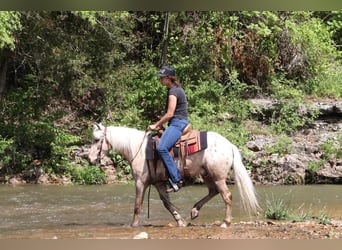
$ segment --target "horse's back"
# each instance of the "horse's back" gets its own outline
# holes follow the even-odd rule
[[[208,147],[214,148],[219,147],[230,147],[232,144],[229,140],[220,134],[216,132],[212,131],[208,131],[207,134]]]
[[[227,139],[218,133],[212,131],[208,131],[208,136],[207,140],[208,146],[204,153],[204,160],[207,167],[213,171],[218,171],[224,175],[228,174],[228,172],[232,165],[233,161],[233,149],[234,145]]]

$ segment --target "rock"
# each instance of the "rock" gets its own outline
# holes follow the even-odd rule
[[[320,169],[316,172],[315,177],[317,179],[318,183],[327,184],[342,184],[342,160],[339,160],[339,162],[333,162],[336,164],[332,166],[330,164],[326,164],[323,168]]]
[[[50,182],[48,174],[43,173],[45,174],[40,175],[38,179],[37,180],[37,184],[48,184]]]
[[[261,140],[257,140],[253,141],[249,141],[246,146],[247,146],[247,148],[255,152],[261,151],[264,147],[265,142],[264,144]]]
[[[140,233],[133,237],[135,238],[132,239],[148,239],[148,233],[146,232],[142,232]]]
[[[342,101],[328,101],[324,102],[320,101],[322,102],[308,102],[307,105],[300,105],[298,109],[298,113],[301,115],[305,115],[311,113],[315,110],[318,110],[319,114],[320,117],[329,116],[341,116],[342,114]],[[254,113],[259,115],[261,114],[265,115],[270,114],[275,110],[277,105],[276,101],[269,99],[250,99],[250,101],[254,106],[255,108]]]
[[[14,185],[18,185],[26,183],[26,182],[19,177],[17,176],[13,176],[15,177],[11,177],[8,181],[9,184]]]
[[[115,165],[110,164],[109,165],[101,166],[100,167],[105,174],[107,182],[107,184],[112,184],[116,182],[117,180],[116,170],[114,166]]]

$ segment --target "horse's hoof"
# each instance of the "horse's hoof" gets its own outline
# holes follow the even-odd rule
[[[199,211],[195,208],[194,207],[191,211],[191,218],[192,220],[198,217],[199,215]]]
[[[187,225],[187,223],[183,220],[179,221],[178,222],[178,227],[186,227]]]
[[[228,228],[229,227],[231,223],[229,222],[223,222],[220,227],[223,228]]]

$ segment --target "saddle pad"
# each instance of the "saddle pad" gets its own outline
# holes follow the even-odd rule
[[[205,131],[201,132],[198,132],[197,135],[197,142],[192,144],[188,144],[188,155],[190,155],[203,150],[207,148],[207,132]]]

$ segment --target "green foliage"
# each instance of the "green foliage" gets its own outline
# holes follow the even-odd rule
[[[326,212],[322,210],[317,217],[315,216],[312,217],[315,218],[318,220],[319,224],[326,225],[330,225],[332,224],[330,219],[326,213],[324,213]]]
[[[322,144],[320,149],[323,153],[322,157],[323,157],[324,160],[330,160],[334,158],[342,158],[342,134],[339,134],[336,139],[330,139],[324,143]]]
[[[327,70],[326,73],[324,72],[318,76],[316,78],[312,85],[313,88],[309,91],[315,96],[320,97],[341,98],[342,98],[342,77],[341,79],[342,71],[342,65],[338,64],[338,65],[331,64]]]
[[[325,208],[320,210],[318,215],[314,215],[313,211],[312,210],[312,206],[310,205],[311,206],[307,209],[303,209],[303,205],[298,208],[297,210],[299,210],[299,214],[290,215],[293,222],[303,222],[313,220],[317,220],[319,224],[326,225],[332,224],[331,223],[330,219],[328,216],[325,211]]]
[[[177,65],[178,74],[182,76],[183,82],[191,84],[196,83],[199,79],[208,80],[210,76],[213,72],[213,60],[215,56],[213,53],[215,27],[217,27],[217,20],[219,15],[209,12],[202,12],[198,13],[194,12],[180,12],[171,14],[170,27],[168,45],[168,51],[167,64]]]
[[[281,156],[283,156],[292,152],[292,139],[285,134],[282,134],[278,136],[276,144],[271,146],[267,146],[265,147],[265,151],[269,154],[278,154]]]
[[[341,47],[342,42],[342,11],[330,11],[332,12],[328,12],[323,16],[322,20],[326,22],[328,30],[332,33],[332,36],[334,40],[335,44],[340,45]],[[342,48],[340,47],[339,47],[340,50]]]
[[[117,176],[119,180],[126,179],[124,180],[131,179],[132,179],[131,173],[132,174],[130,165],[128,163],[122,156],[116,153],[111,151],[109,155],[109,156],[113,161],[116,168]]]
[[[110,109],[111,116],[107,119],[112,123],[128,126],[134,126],[141,129],[145,129],[147,125],[146,121],[154,121],[163,114],[165,106],[166,96],[166,89],[161,85],[158,77],[157,76],[158,69],[149,64],[138,66],[127,66],[123,69],[118,71],[112,81],[111,80],[106,91],[106,104]],[[131,93],[122,95],[124,94],[121,93]]]
[[[224,107],[225,112],[230,113],[233,121],[239,123],[251,117],[253,107],[249,101],[245,99],[246,93],[251,92],[257,88],[250,86],[245,83],[238,81],[238,74],[236,71],[232,71],[229,77],[229,81],[227,83],[224,87],[224,94],[225,98]]]
[[[51,149],[51,153],[49,158],[45,166],[47,172],[59,173],[63,174],[67,171],[70,164],[71,159],[70,155],[72,151],[81,139],[77,136],[68,133],[62,129],[54,128],[53,130],[55,138],[50,145]]]
[[[0,159],[1,157],[0,170],[1,170],[10,163],[12,159],[11,154],[12,156],[14,151],[15,153],[14,139],[6,139],[1,137],[1,134],[0,137]]]
[[[293,212],[293,209],[290,209],[290,203],[285,201],[283,198],[277,198],[272,195],[271,199],[267,198],[266,203],[265,216],[267,219],[278,220],[291,220],[294,222],[301,222],[313,220],[317,220],[319,224],[327,225],[332,223],[324,210],[325,209],[320,210],[318,215],[314,215],[311,206],[307,209],[303,209],[303,204],[298,208],[299,214]]]
[[[286,81],[273,81],[272,89],[273,93],[272,95],[273,99],[277,101],[275,109],[273,113],[271,123],[274,130],[278,133],[286,133],[295,131],[300,128],[310,125],[318,114],[318,112],[314,110],[309,112],[307,108],[303,104],[303,93],[299,90],[294,87],[294,83]]]
[[[15,33],[20,30],[22,26],[20,22],[20,13],[15,11],[0,11],[0,49],[7,47],[12,50],[15,48]]]
[[[100,168],[92,166],[78,167],[80,166],[73,166],[75,167],[70,167],[68,171],[72,181],[73,182],[77,184],[84,185],[95,185],[106,184],[106,177],[104,173]]]
[[[298,72],[297,78],[304,80],[307,80],[313,79],[327,70],[327,67],[330,63],[337,55],[336,48],[332,45],[331,36],[326,26],[325,27],[320,19],[310,18],[304,21],[303,19],[299,24],[292,20],[286,22],[286,27],[291,34],[291,44],[298,51],[297,56],[302,58],[296,63],[302,68]],[[303,87],[307,93],[313,88],[309,85],[310,81],[306,81],[306,83]],[[300,13],[304,17],[308,15],[308,13],[302,12]]]
[[[222,96],[223,89],[222,85],[216,82],[212,82],[200,81],[196,85],[186,88],[186,92],[188,97],[189,107],[189,112],[196,115],[200,117],[211,117],[216,114],[223,110],[221,98],[222,100],[223,94]]]
[[[327,161],[323,159],[319,159],[321,160],[309,162],[308,165],[308,171],[312,172],[310,173],[315,173],[324,166],[327,162]]]

